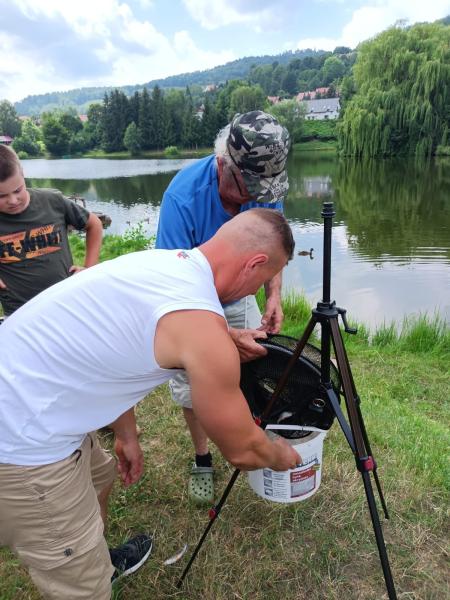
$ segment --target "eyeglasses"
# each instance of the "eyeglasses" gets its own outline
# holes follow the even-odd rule
[[[246,189],[242,190],[237,177],[234,171],[234,168],[230,166],[228,167],[230,170],[230,171],[237,188],[241,197],[247,196],[248,194],[247,190]]]
[[[226,165],[230,172],[236,187],[239,193],[240,197],[248,201],[252,199],[245,185],[239,182],[239,180],[235,171],[238,167],[234,164],[234,160],[233,163],[226,162]]]

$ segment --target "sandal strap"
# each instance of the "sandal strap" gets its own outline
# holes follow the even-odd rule
[[[213,467],[201,467],[194,464],[191,469],[191,475],[209,474],[213,474],[215,472],[214,471]]]

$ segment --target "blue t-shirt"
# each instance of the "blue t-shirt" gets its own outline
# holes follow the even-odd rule
[[[156,242],[156,248],[165,249],[190,249],[198,246],[209,240],[223,224],[230,220],[232,216],[224,210],[219,194],[216,155],[210,155],[181,170],[173,179],[163,196],[160,211]],[[256,207],[268,207],[278,210],[282,210],[282,202],[270,204],[258,202],[249,202],[241,207],[241,212]]]
[[[180,171],[174,178],[164,194],[160,209],[159,221],[156,242],[156,248],[167,249],[175,249],[180,248],[189,249],[196,247],[209,240],[223,224],[233,217],[224,210],[219,196],[216,157],[212,155],[202,159]]]

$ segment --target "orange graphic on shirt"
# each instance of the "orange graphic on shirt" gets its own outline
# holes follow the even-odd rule
[[[0,264],[7,264],[31,259],[61,250],[62,236],[58,226],[54,224],[49,224],[40,227],[25,231],[8,234],[0,236]]]

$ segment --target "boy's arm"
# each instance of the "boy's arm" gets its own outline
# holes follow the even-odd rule
[[[99,218],[93,213],[89,213],[89,216],[84,227],[86,231],[86,245],[84,267],[76,265],[72,265],[69,270],[69,273],[73,274],[81,271],[98,263],[103,233],[103,227]]]
[[[86,250],[84,266],[87,268],[98,263],[102,241],[103,231],[103,227],[101,221],[94,213],[90,213],[85,227],[86,231]]]

